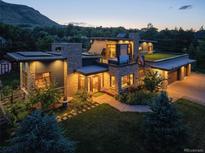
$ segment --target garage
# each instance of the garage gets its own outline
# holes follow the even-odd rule
[[[163,59],[151,61],[145,61],[147,66],[151,67],[152,69],[159,70],[162,74],[167,80],[166,84],[167,83],[170,84],[174,82],[179,80],[183,80],[185,77],[190,75],[191,71],[191,64],[195,62],[196,61],[188,58],[190,57],[186,54],[182,54],[184,55],[178,55],[175,57],[168,59]]]
[[[175,71],[169,71],[168,74],[168,84],[170,84],[178,80],[179,78],[179,73],[178,75],[179,71],[177,70]]]

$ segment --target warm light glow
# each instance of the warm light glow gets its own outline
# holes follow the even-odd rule
[[[37,88],[44,88],[50,86],[51,81],[50,72],[45,72],[47,73],[40,73],[36,74],[35,84]]]
[[[79,89],[81,89],[81,90],[85,88],[85,77],[83,75],[79,75]]]
[[[116,80],[115,76],[111,76],[111,79],[110,84],[111,88],[115,88]]]
[[[134,75],[132,74],[128,74],[130,75],[126,75],[122,77],[121,76],[121,80],[122,88],[125,88],[134,84]]]

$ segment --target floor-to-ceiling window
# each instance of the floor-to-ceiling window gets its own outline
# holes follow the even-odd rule
[[[81,90],[85,88],[85,76],[81,75],[79,75],[79,89]]]

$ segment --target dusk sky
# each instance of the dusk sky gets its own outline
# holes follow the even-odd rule
[[[83,26],[93,26],[114,27],[123,26],[127,28],[139,28],[146,27],[147,24],[151,22],[155,27],[162,29],[166,27],[170,28],[179,27],[183,27],[184,29],[188,29],[193,28],[197,30],[203,25],[205,25],[205,0],[3,0],[6,2],[28,5],[38,10],[43,14],[47,16],[53,20],[61,24],[75,23],[79,23]]]

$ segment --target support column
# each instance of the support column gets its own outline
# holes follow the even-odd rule
[[[86,75],[85,78],[84,84],[85,90],[89,91],[88,90],[88,77]]]
[[[65,59],[64,61],[64,97],[68,98],[66,97],[68,97],[67,86],[68,86],[67,83],[68,85],[67,80],[67,63]]]
[[[183,80],[184,78],[184,72],[185,74],[184,70],[184,66],[183,65],[180,69],[179,74],[179,80]]]
[[[22,90],[23,86],[23,71],[22,73],[23,69],[23,64],[24,63],[20,62],[20,87]]]
[[[191,64],[188,64],[187,67],[187,76],[190,76],[191,72]]]
[[[122,92],[121,79],[121,77],[120,76],[116,76],[116,86],[118,94]]]

